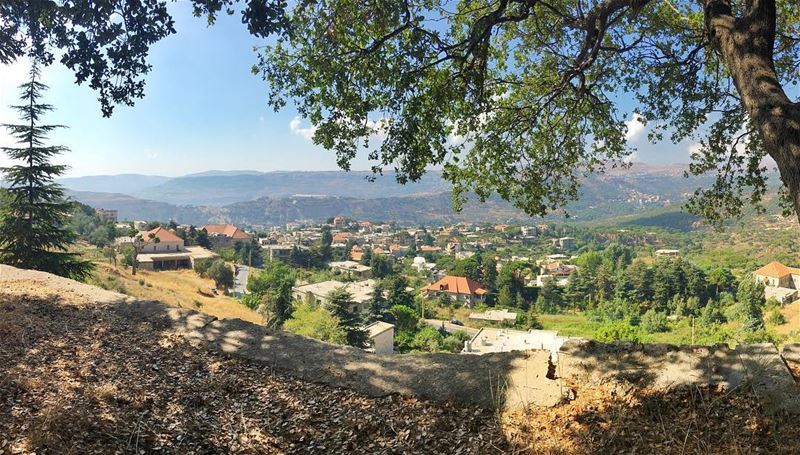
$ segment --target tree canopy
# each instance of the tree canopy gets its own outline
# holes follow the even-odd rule
[[[399,183],[417,180],[432,166],[440,166],[453,187],[457,207],[473,193],[483,200],[495,192],[531,214],[544,214],[578,197],[579,182],[587,174],[626,165],[633,151],[626,142],[626,120],[631,119],[651,125],[650,139],[699,140],[690,173],[716,173],[716,181],[708,187],[698,189],[687,206],[714,223],[741,214],[746,202],[759,204],[767,189],[767,154],[777,164],[787,209],[800,215],[800,107],[784,88],[799,81],[800,4],[786,0],[447,0],[333,0],[289,3],[282,0],[192,0],[195,13],[213,23],[218,13],[239,13],[252,35],[276,39],[261,51],[253,71],[268,81],[271,106],[282,109],[289,101],[314,125],[314,142],[337,152],[338,164],[346,170],[357,152],[367,149],[375,172],[394,167]],[[13,0],[0,3],[0,63],[8,63],[29,52],[51,62],[56,48],[61,61],[98,92],[104,114],[110,115],[114,104],[129,103],[143,95],[143,76],[151,69],[146,58],[152,44],[175,31],[165,3],[157,0],[84,2],[70,0]]]

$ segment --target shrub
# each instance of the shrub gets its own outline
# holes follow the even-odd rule
[[[594,338],[602,342],[625,341],[639,341],[639,335],[636,328],[624,322],[617,322],[615,323],[607,324],[600,327],[595,333]]]
[[[217,289],[227,289],[233,286],[234,278],[233,270],[221,259],[216,259],[209,267],[207,273],[208,278],[214,280]]]
[[[648,333],[653,333],[666,332],[668,329],[668,322],[666,313],[662,312],[658,312],[653,309],[650,309],[642,315],[640,326],[641,324],[642,329]]]

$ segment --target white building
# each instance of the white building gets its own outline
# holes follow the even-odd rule
[[[377,321],[367,326],[366,329],[372,346],[369,350],[377,354],[392,354],[393,352],[394,325],[381,321]]]
[[[369,266],[363,265],[357,262],[348,260],[348,261],[329,262],[329,267],[333,272],[338,272],[351,278],[358,278],[365,279],[371,277],[371,269]]]
[[[334,290],[342,288],[351,294],[353,301],[349,311],[353,313],[360,313],[366,310],[375,288],[375,280],[370,279],[361,281],[346,283],[335,280],[331,280],[293,287],[293,294],[296,299],[301,300],[307,300],[319,304],[324,304],[328,302],[327,297]]]

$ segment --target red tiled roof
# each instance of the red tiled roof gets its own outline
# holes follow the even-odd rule
[[[752,273],[758,275],[772,277],[777,278],[781,278],[788,275],[795,274],[800,274],[800,269],[796,268],[788,267],[784,265],[777,261],[773,261]]]
[[[237,240],[248,240],[252,237],[242,230],[233,225],[229,224],[210,224],[202,227],[210,234],[221,235]]]
[[[148,243],[154,241],[154,238],[158,238],[160,242],[179,242],[183,240],[175,234],[164,228],[160,226],[144,233],[143,240]]]
[[[487,292],[480,283],[477,282],[466,277],[447,275],[438,281],[421,289],[424,291],[434,291],[432,292],[444,291],[449,293],[473,295],[482,295]]]

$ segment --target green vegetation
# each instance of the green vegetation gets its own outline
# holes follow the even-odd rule
[[[296,281],[296,275],[290,267],[278,261],[267,262],[263,270],[253,270],[248,278],[247,289],[249,293],[242,297],[242,303],[250,308],[255,309],[264,316],[265,324],[269,327],[279,328],[291,315],[293,309],[292,304],[293,300],[292,289]]]
[[[29,74],[30,80],[21,86],[20,106],[12,106],[19,112],[22,124],[2,124],[17,141],[18,147],[2,147],[2,151],[12,160],[23,163],[0,169],[8,185],[0,206],[0,262],[21,268],[39,270],[80,280],[87,280],[93,269],[93,264],[80,258],[78,254],[68,251],[68,247],[76,240],[77,234],[68,225],[68,217],[74,205],[65,199],[62,187],[54,183],[54,178],[63,174],[67,166],[50,163],[52,158],[68,150],[65,146],[45,146],[48,133],[61,126],[41,124],[42,117],[53,108],[40,100],[47,86],[40,82],[39,61],[34,61]]]
[[[295,334],[313,338],[330,343],[341,344],[345,344],[347,340],[347,331],[341,327],[341,321],[325,309],[306,302],[296,302],[291,317],[284,322],[283,329],[287,331]]]

